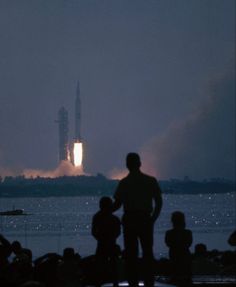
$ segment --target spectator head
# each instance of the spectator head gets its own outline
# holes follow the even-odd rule
[[[113,203],[111,198],[109,197],[102,197],[100,200],[99,205],[101,210],[105,212],[111,212],[112,210],[112,205]]]
[[[236,229],[230,236],[228,240],[228,243],[232,246],[236,246]]]
[[[195,255],[200,256],[206,256],[207,254],[207,246],[205,244],[201,243],[197,244],[195,246]]]
[[[136,153],[128,153],[126,159],[126,165],[129,170],[129,171],[138,170],[141,166],[141,161],[139,155]]]
[[[185,217],[184,213],[183,213],[179,211],[176,211],[172,213],[171,220],[174,228],[185,228]]]
[[[69,260],[73,260],[75,256],[75,253],[73,248],[67,247],[69,248],[65,248],[63,252],[63,258],[65,261]]]
[[[16,254],[18,254],[22,249],[21,245],[19,241],[13,241],[11,245],[12,251]]]

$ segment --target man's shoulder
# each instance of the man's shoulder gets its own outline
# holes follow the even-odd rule
[[[135,178],[142,178],[149,181],[156,182],[157,182],[157,179],[155,177],[142,172],[138,172],[140,173],[136,173],[133,177],[133,173],[132,175],[131,173],[126,176],[119,181],[120,184],[121,182],[121,184],[129,181],[134,179]]]
[[[147,174],[145,173],[141,173],[144,177],[150,180],[152,180],[157,181],[155,177]]]
[[[141,173],[141,175],[144,181],[148,182],[146,183],[154,184],[154,185],[158,184],[158,183],[157,179],[153,176],[143,173]]]
[[[116,191],[116,192],[120,192],[124,189],[127,184],[129,184],[130,180],[129,175],[127,175],[127,176],[121,179],[120,180],[118,183],[118,185]]]
[[[125,183],[125,182],[129,180],[130,176],[130,174],[129,174],[126,176],[121,179],[120,178],[119,184]]]
[[[148,188],[148,187],[153,190],[159,189],[159,184],[156,178],[150,175],[146,174],[142,172],[138,172],[140,173],[130,173],[125,177],[120,180],[116,190],[116,194],[119,193],[121,193],[131,186],[138,186],[136,187],[142,186]]]

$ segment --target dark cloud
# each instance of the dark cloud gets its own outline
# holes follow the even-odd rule
[[[236,126],[235,121],[235,72],[233,69],[223,76],[210,81],[205,92],[205,101],[200,105],[192,110],[194,111],[184,120],[174,122],[163,134],[147,143],[142,150],[142,154],[145,161],[145,168],[161,178],[180,177],[187,175],[195,179],[200,179],[214,177],[222,177],[235,179],[235,157],[236,159],[235,148],[236,144],[235,139]]]

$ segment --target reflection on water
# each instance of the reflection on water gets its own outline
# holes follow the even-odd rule
[[[97,211],[98,205],[99,197],[50,197],[48,198],[0,198],[0,211],[12,209],[13,206],[18,209],[23,209],[31,215],[25,216],[0,216],[0,232],[11,240],[19,239],[23,244],[34,250],[39,254],[49,251],[61,252],[64,247],[71,246],[77,249],[83,255],[94,253],[96,242],[90,235],[92,215]],[[209,249],[216,248],[221,250],[229,248],[227,241],[228,236],[235,227],[235,193],[227,193],[227,194],[183,195],[175,195],[165,194],[163,208],[161,215],[155,226],[155,241],[156,255],[165,254],[167,249],[164,243],[164,232],[171,227],[170,222],[170,216],[173,211],[180,210],[184,212],[186,216],[187,227],[193,231],[194,243],[205,242]],[[122,237],[118,241],[122,246]],[[116,213],[121,216],[122,211]]]

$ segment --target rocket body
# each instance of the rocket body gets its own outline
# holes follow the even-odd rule
[[[73,145],[73,161],[72,161],[75,167],[82,168],[83,168],[82,164],[83,158],[83,147],[81,135],[81,108],[80,93],[80,89],[79,80],[77,83],[76,97],[75,102],[75,137]]]
[[[75,106],[75,141],[77,142],[81,142],[81,106],[80,93],[80,89],[79,82],[78,80],[76,93]]]

